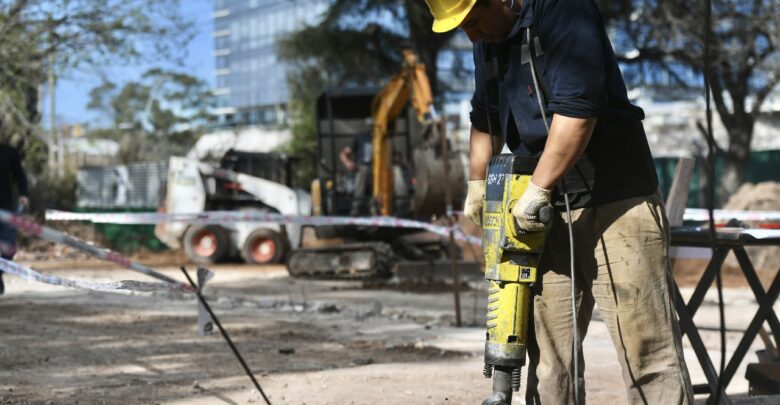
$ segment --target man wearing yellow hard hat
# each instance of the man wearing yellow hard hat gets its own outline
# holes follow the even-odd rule
[[[681,337],[671,298],[672,281],[668,258],[669,229],[652,159],[642,124],[644,110],[632,105],[595,0],[426,0],[434,19],[432,30],[441,33],[461,27],[474,44],[476,90],[472,98],[470,178],[464,213],[480,226],[488,161],[505,146],[515,155],[535,160],[535,169],[528,188],[511,210],[519,226],[526,231],[549,231],[539,267],[541,279],[534,287],[533,333],[537,347],[529,349],[529,371],[526,404],[574,404],[575,380],[580,402],[584,403],[583,358],[581,348],[574,362],[573,343],[568,217],[565,201],[569,201],[574,252],[575,292],[579,349],[586,333],[594,306],[598,307],[618,354],[630,404],[693,404],[692,388],[682,352]],[[552,204],[556,209],[551,227],[539,221],[538,208]]]

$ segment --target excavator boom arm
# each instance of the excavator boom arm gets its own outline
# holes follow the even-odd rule
[[[394,76],[373,99],[372,106],[373,125],[372,138],[373,162],[372,170],[373,178],[373,196],[379,205],[379,213],[386,216],[392,214],[393,191],[393,137],[388,132],[389,123],[398,118],[410,100],[420,122],[428,121],[434,114],[433,105],[433,98],[429,80],[423,64],[418,63],[415,54],[410,50],[404,50],[404,65],[400,73]]]

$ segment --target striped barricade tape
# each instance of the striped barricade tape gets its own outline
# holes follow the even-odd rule
[[[146,282],[131,280],[124,280],[113,282],[97,283],[78,280],[66,279],[41,273],[29,268],[15,262],[0,258],[0,270],[5,273],[12,274],[26,280],[40,282],[48,284],[103,292],[117,290],[122,290],[146,292],[175,289],[180,289],[170,283],[150,282]]]
[[[244,222],[270,222],[317,226],[328,225],[351,225],[422,229],[441,236],[448,236],[450,231],[449,227],[414,220],[383,216],[365,217],[321,216],[297,216],[277,214],[266,210],[240,211],[210,211],[194,213],[77,213],[53,210],[48,210],[45,219],[54,221],[71,220],[99,223],[128,224],[145,224],[150,225],[169,222],[183,222],[197,225]],[[716,221],[735,219],[743,221],[780,221],[780,211],[715,210],[714,214]],[[686,208],[684,220],[697,221],[706,221],[708,217],[707,209]],[[481,239],[464,233],[459,227],[454,227],[455,239],[473,244],[481,244]]]
[[[757,211],[735,210],[722,210],[718,209],[713,211],[715,221],[727,221],[733,219],[740,221],[780,221],[780,211]],[[707,209],[687,208],[685,211],[683,219],[691,221],[706,221],[710,218]]]
[[[97,258],[115,263],[125,268],[142,273],[170,284],[172,288],[187,291],[192,291],[191,287],[135,261],[129,259],[115,252],[95,246],[45,226],[39,224],[28,218],[13,214],[4,210],[0,210],[0,221],[5,222],[22,232],[48,240],[57,243],[62,244],[87,253]]]
[[[385,216],[362,217],[324,216],[296,216],[279,214],[263,210],[241,211],[209,211],[197,213],[177,213],[173,214],[165,213],[78,213],[50,210],[46,214],[46,219],[54,221],[70,220],[77,221],[89,221],[95,223],[131,224],[139,225],[143,224],[150,225],[169,222],[183,222],[191,224],[212,224],[246,222],[266,222],[317,226],[328,225],[346,225],[422,229],[441,236],[448,236],[451,228],[419,221]],[[456,226],[454,230],[456,239],[473,244],[481,244],[481,239],[464,233]]]

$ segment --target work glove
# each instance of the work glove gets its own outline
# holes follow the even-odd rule
[[[486,185],[484,180],[470,180],[468,183],[468,187],[466,199],[463,211],[465,216],[467,216],[476,226],[481,228],[482,224],[482,214],[484,202]]]
[[[527,232],[537,232],[544,231],[551,225],[552,215],[551,190],[542,189],[529,180],[527,188],[521,197],[516,203],[511,211],[520,229]],[[550,207],[545,209],[547,218],[540,218],[540,211],[545,207]]]

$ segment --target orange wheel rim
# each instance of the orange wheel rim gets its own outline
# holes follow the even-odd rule
[[[271,238],[263,237],[258,237],[251,241],[251,256],[254,261],[258,263],[265,263],[270,262],[275,255],[277,250],[276,243]]]
[[[192,240],[193,250],[198,256],[205,257],[210,257],[217,251],[218,245],[217,236],[215,232],[208,230],[202,230],[194,235]]]

